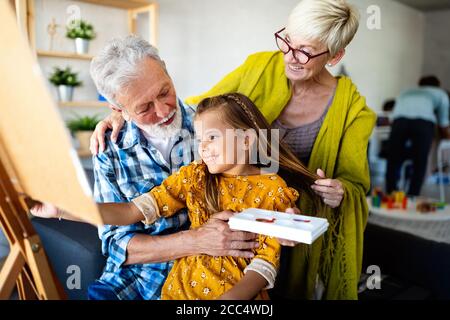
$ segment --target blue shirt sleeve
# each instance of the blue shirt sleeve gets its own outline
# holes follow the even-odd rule
[[[136,233],[145,229],[143,223],[138,223],[127,226],[118,226],[106,225],[99,230],[100,239],[102,240],[102,251],[105,256],[108,256],[118,269],[124,264],[127,258],[127,247],[129,242]],[[118,185],[111,159],[105,153],[101,153],[93,158],[95,183],[94,186],[94,195],[96,202],[100,203],[111,202],[127,202]]]

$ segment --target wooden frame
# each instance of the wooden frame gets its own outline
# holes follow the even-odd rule
[[[128,21],[129,31],[131,34],[135,34],[137,30],[137,15],[141,13],[147,13],[149,20],[149,34],[150,38],[149,41],[152,45],[157,46],[158,40],[158,31],[156,26],[159,24],[159,18],[158,11],[159,9],[158,4],[154,3],[153,4],[135,9],[128,10]]]

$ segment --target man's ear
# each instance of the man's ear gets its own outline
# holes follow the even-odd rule
[[[342,49],[338,51],[335,56],[328,61],[327,65],[332,66],[334,66],[339,63],[344,56],[345,54],[345,49]]]

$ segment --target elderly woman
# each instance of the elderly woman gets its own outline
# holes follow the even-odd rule
[[[199,96],[188,98],[187,103],[194,105],[206,97],[232,92],[239,92],[248,96],[258,107],[274,128],[280,129],[281,137],[304,162],[321,177],[311,188],[320,195],[326,205],[321,212],[313,212],[312,202],[303,200],[299,205],[302,213],[327,218],[331,226],[325,235],[311,246],[299,244],[292,248],[286,247],[282,255],[282,265],[276,289],[279,295],[290,298],[356,299],[358,282],[362,266],[363,244],[363,234],[368,214],[368,210],[365,197],[370,185],[367,152],[368,141],[377,117],[367,106],[365,100],[348,77],[333,77],[326,67],[333,67],[343,58],[346,47],[354,37],[359,25],[357,11],[344,0],[302,0],[292,12],[285,27],[274,34],[279,51],[253,54],[239,67],[228,75],[209,91]],[[121,126],[117,119],[108,119],[98,127],[93,140],[93,149],[97,148],[97,136],[102,141],[105,128]]]

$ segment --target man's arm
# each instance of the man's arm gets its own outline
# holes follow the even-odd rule
[[[253,256],[252,250],[259,246],[256,234],[239,231],[232,231],[229,227],[227,221],[234,213],[225,211],[213,215],[207,223],[198,228],[185,231],[178,232],[174,234],[161,236],[151,236],[143,234],[136,234],[129,242],[127,249],[128,255],[125,264],[139,264],[163,262],[187,256],[204,254],[214,256],[230,256],[252,258]]]

